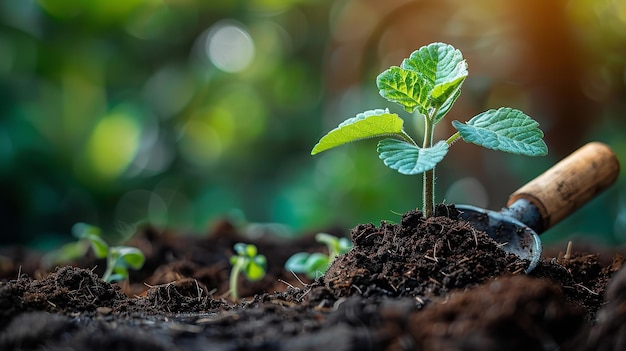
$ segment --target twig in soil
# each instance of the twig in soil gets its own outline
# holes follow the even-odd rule
[[[521,274],[524,270],[525,272],[525,268],[519,268],[513,272],[511,273],[514,275]]]
[[[299,275],[295,274],[295,272],[291,271],[292,274],[304,288],[307,285],[297,276]]]
[[[574,285],[579,287],[593,295],[598,296],[599,294],[586,287],[582,284],[580,283],[576,283],[578,284],[574,284]]]
[[[470,260],[470,258],[468,257],[463,257],[462,259],[456,262],[458,266],[460,264],[461,264]]]
[[[371,236],[378,235],[383,235],[383,237],[386,233],[386,229],[384,229],[384,231],[382,233],[378,231],[376,232],[371,233],[365,237],[365,239],[369,239]]]
[[[509,242],[505,242],[503,243],[495,243],[498,248],[501,248],[509,244],[507,243]]]
[[[428,259],[437,263],[438,263],[438,260],[436,258],[428,256],[429,255],[424,255],[424,258]]]
[[[333,310],[337,310],[341,304],[342,304],[348,299],[344,297],[342,297],[335,301],[335,303],[333,305]]]
[[[442,283],[431,277],[430,276],[428,280],[438,285],[443,285]]]
[[[22,265],[19,265],[18,273],[17,278],[17,280],[19,280],[21,275]]]
[[[475,229],[470,226],[470,229],[472,233],[475,240],[475,247],[478,248],[478,242],[477,235]]]
[[[196,289],[198,293],[198,301],[201,301],[202,297],[202,292],[203,292],[199,285],[197,280],[195,278],[194,280],[196,287]]]
[[[276,279],[280,282],[284,284],[293,289],[300,289],[298,288],[297,288],[288,282],[282,279]]]
[[[350,286],[354,288],[359,292],[359,294],[363,295],[363,293],[361,289],[357,286],[353,284]]]

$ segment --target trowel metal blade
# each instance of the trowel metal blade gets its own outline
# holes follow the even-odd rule
[[[469,205],[458,205],[454,206],[461,212],[459,217],[471,223],[473,227],[486,233],[498,243],[502,244],[502,249],[530,262],[526,270],[527,273],[533,270],[537,265],[541,257],[542,247],[540,239],[537,233],[525,224],[516,219],[498,212],[484,209]]]

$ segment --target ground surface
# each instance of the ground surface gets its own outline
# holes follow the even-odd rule
[[[575,252],[568,258],[561,253],[547,254],[533,272],[524,275],[525,262],[505,253],[485,234],[458,220],[454,208],[439,206],[437,218],[424,219],[419,212],[408,212],[397,224],[359,225],[350,233],[355,248],[336,260],[325,275],[314,281],[299,281],[282,267],[291,254],[301,251],[323,251],[323,247],[310,237],[288,242],[267,237],[243,238],[227,221],[217,224],[206,237],[187,237],[147,228],[138,233],[131,244],[140,248],[148,255],[144,269],[131,275],[131,284],[108,284],[99,279],[105,263],[86,257],[80,262],[48,271],[40,266],[36,256],[24,251],[14,250],[5,252],[12,260],[2,262],[0,290],[0,350],[431,350],[626,350],[626,270],[621,269],[623,257],[617,253]],[[248,297],[237,305],[228,299],[229,260],[233,244],[240,241],[254,243],[268,259],[268,275],[259,282],[240,281],[241,295]]]

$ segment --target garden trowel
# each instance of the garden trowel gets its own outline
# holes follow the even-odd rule
[[[613,151],[605,144],[598,142],[592,142],[585,145],[510,195],[507,206],[498,212],[467,205],[456,205],[461,213],[460,217],[471,223],[474,228],[485,232],[497,242],[501,244],[504,250],[531,262],[525,272],[530,272],[538,264],[541,254],[542,246],[538,235],[552,227],[615,182],[619,172],[619,163]]]

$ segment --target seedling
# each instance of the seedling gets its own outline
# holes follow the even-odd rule
[[[234,245],[235,255],[231,256],[230,261],[231,265],[233,266],[230,275],[230,293],[233,301],[237,301],[239,299],[238,295],[237,284],[240,272],[243,272],[245,277],[250,281],[258,281],[264,277],[266,273],[267,262],[265,256],[257,253],[257,247],[251,244],[238,243]]]
[[[316,241],[326,244],[329,253],[328,255],[321,253],[308,253],[300,252],[293,255],[286,261],[285,268],[290,271],[297,273],[304,273],[309,278],[313,279],[317,278],[320,274],[324,274],[336,257],[349,251],[352,247],[352,243],[346,238],[340,238],[324,233],[318,233],[315,237]]]
[[[102,277],[103,281],[110,282],[126,280],[129,277],[128,268],[136,270],[140,269],[143,265],[145,261],[145,257],[141,250],[134,247],[124,246],[109,246],[101,236],[100,228],[84,223],[76,223],[72,229],[73,233],[79,240],[79,242],[88,242],[93,250],[96,257],[101,259],[106,258],[107,264],[106,269]]]
[[[468,74],[466,62],[463,58],[461,52],[450,45],[442,43],[432,43],[413,52],[409,58],[404,59],[400,67],[394,66],[381,73],[376,80],[380,95],[390,101],[398,104],[424,122],[424,135],[420,146],[404,129],[403,121],[396,113],[390,113],[388,109],[378,109],[366,111],[346,120],[320,139],[311,152],[312,155],[353,141],[377,137],[386,137],[378,143],[377,151],[384,164],[402,174],[411,175],[423,173],[423,212],[426,217],[432,216],[434,205],[435,167],[444,157],[453,143],[459,139],[491,149],[529,156],[547,155],[547,147],[543,139],[543,133],[539,128],[539,123],[519,110],[505,107],[490,110],[480,113],[464,123],[454,120],[451,125],[458,131],[446,140],[433,142],[434,126],[444,118],[460,94],[460,89]]]

